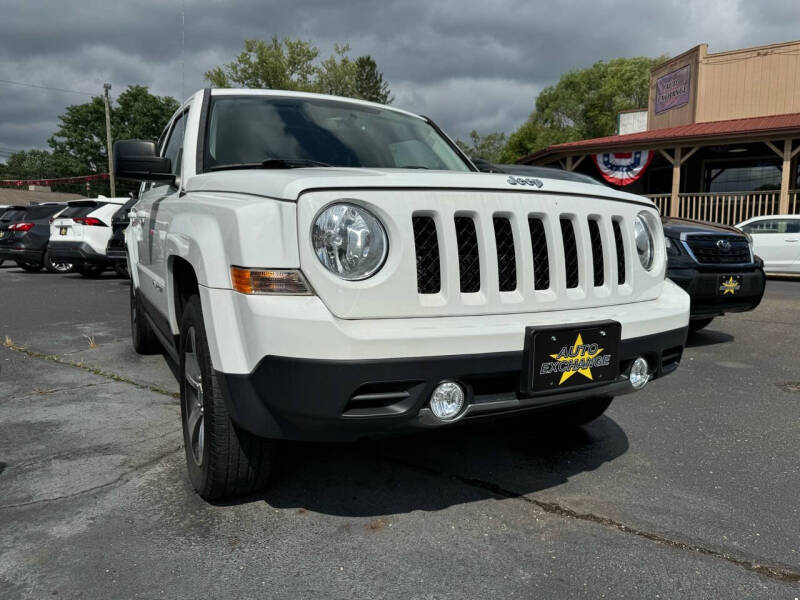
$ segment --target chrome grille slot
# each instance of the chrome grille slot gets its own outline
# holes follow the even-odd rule
[[[511,224],[509,219],[505,217],[494,217],[493,221],[496,245],[499,289],[502,292],[514,291],[517,287],[517,274],[514,239]]]
[[[588,222],[593,262],[593,267],[594,287],[602,286],[604,282],[604,269],[603,248],[599,225],[597,220],[589,217]]]
[[[435,221],[431,216],[413,216],[412,221],[414,236],[417,276],[417,288],[419,294],[435,294],[441,290],[441,272],[439,244]]]
[[[454,218],[458,250],[458,256],[460,289],[461,293],[474,293],[480,291],[480,263],[478,241],[474,218],[465,216],[457,216]]]
[[[570,218],[562,217],[560,221],[563,245],[565,268],[565,282],[567,288],[577,288],[579,284],[579,263],[576,237],[574,225]]]

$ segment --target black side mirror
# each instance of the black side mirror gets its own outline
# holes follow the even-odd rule
[[[141,140],[122,140],[114,143],[113,150],[115,176],[121,178],[142,181],[165,181],[174,180],[175,176],[171,171],[170,159],[158,156],[156,142]]]

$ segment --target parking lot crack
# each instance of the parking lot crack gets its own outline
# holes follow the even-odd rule
[[[0,511],[23,508],[57,502],[83,496],[108,488],[125,483],[130,480],[131,476],[138,472],[145,470],[160,462],[164,458],[181,450],[183,446],[179,445],[163,452],[151,459],[133,467],[121,473],[112,480],[101,484],[66,494],[19,503],[4,505],[0,505]]]
[[[79,361],[78,362],[66,359],[60,355],[42,353],[19,345],[7,339],[2,346],[9,349],[32,358],[48,361],[82,370],[107,379],[111,381],[128,384],[144,390],[177,399],[181,396],[177,393],[173,392],[160,387],[141,383],[115,373],[96,368]]]
[[[800,572],[770,565],[764,562],[750,560],[697,544],[685,542],[656,533],[637,528],[611,518],[591,513],[580,512],[555,502],[544,501],[506,488],[498,484],[476,478],[472,478],[436,470],[392,456],[382,455],[383,460],[431,475],[449,478],[472,487],[479,488],[501,498],[516,500],[532,505],[549,514],[591,523],[614,529],[626,534],[632,535],[677,549],[687,551],[722,560],[744,569],[778,581],[800,583]]]

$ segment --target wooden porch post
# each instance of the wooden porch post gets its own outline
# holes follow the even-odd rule
[[[792,139],[788,138],[784,140],[783,157],[782,172],[780,193],[779,202],[779,214],[789,214],[789,196],[790,174],[790,168],[792,156]]]
[[[680,208],[679,203],[680,176],[681,164],[681,147],[674,148],[674,155],[672,159],[673,170],[672,173],[672,184],[670,210],[670,216],[678,217]]]

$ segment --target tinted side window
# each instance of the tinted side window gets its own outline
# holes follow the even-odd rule
[[[2,214],[2,222],[13,222],[22,220],[25,216],[26,213],[24,209],[23,210],[17,209],[11,209]]]
[[[180,168],[178,159],[181,153],[185,128],[185,123],[186,113],[184,112],[175,120],[164,150],[163,155],[171,160],[172,173],[179,174]]]

